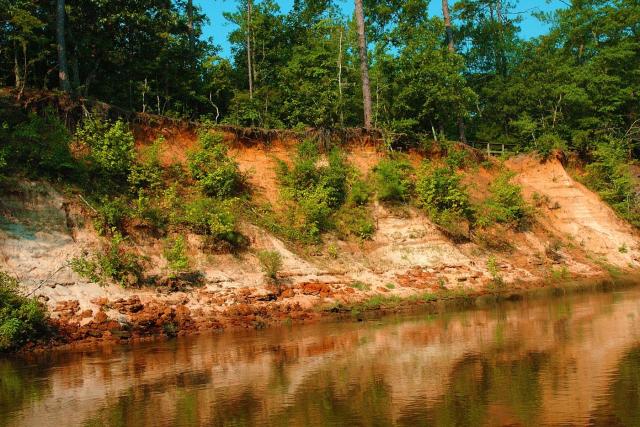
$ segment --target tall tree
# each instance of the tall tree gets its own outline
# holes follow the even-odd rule
[[[445,32],[448,50],[450,54],[455,54],[455,46],[454,42],[452,25],[449,11],[448,0],[442,0],[442,8],[443,16],[445,27]],[[465,125],[463,117],[460,114],[457,118],[457,123],[460,141],[466,143],[466,136]]]
[[[252,4],[252,0],[247,0],[247,20],[246,39],[247,61],[248,79],[250,100],[253,98],[253,78],[252,61],[251,38],[251,26]]]
[[[372,116],[372,106],[370,88],[367,52],[367,48],[363,4],[362,0],[355,0],[355,11],[358,37],[358,41],[360,64],[364,113],[364,126],[367,130],[371,128]]]
[[[67,60],[65,38],[65,0],[57,0],[56,23],[57,48],[58,56],[59,81],[61,90],[67,93],[71,93],[71,87],[69,79],[69,74]]]
[[[446,37],[447,44],[449,52],[454,53],[455,49],[453,37],[453,33],[450,15],[449,11],[448,0],[442,0],[442,9],[445,27]]]

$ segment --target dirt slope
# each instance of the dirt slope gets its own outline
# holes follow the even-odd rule
[[[370,242],[344,242],[327,235],[324,248],[310,252],[289,245],[254,225],[242,224],[242,231],[251,241],[251,249],[236,256],[205,253],[198,250],[198,235],[187,236],[193,267],[204,274],[205,286],[190,291],[170,292],[157,288],[126,289],[89,283],[71,271],[68,261],[86,251],[99,249],[100,241],[91,224],[90,211],[81,199],[64,195],[49,184],[24,181],[0,199],[0,268],[18,276],[28,287],[43,298],[75,339],[100,338],[137,335],[161,333],[165,324],[170,323],[185,331],[232,325],[255,325],[286,319],[301,319],[318,316],[319,308],[338,303],[349,304],[376,296],[387,297],[394,295],[404,298],[429,292],[484,292],[492,279],[486,264],[489,256],[496,257],[501,277],[514,289],[533,286],[552,279],[551,271],[563,269],[563,275],[573,278],[602,276],[609,264],[628,272],[640,268],[640,239],[637,231],[618,218],[597,196],[571,178],[556,158],[543,163],[534,158],[523,155],[508,161],[505,165],[516,173],[515,180],[522,186],[526,198],[537,203],[537,221],[527,232],[507,232],[502,236],[512,244],[512,252],[490,252],[474,243],[455,244],[435,227],[424,214],[412,208],[391,209],[379,204],[374,205],[374,219],[378,229]],[[231,141],[232,155],[247,174],[256,198],[278,204],[279,194],[275,172],[276,159],[289,160],[295,148],[293,141],[275,141],[267,147],[260,145],[244,146]],[[265,282],[255,254],[260,249],[276,249],[285,260],[282,275],[287,290],[280,295]],[[184,161],[189,148],[194,146],[194,134],[187,132],[164,132],[165,140],[161,155],[165,162]],[[135,241],[137,253],[148,257],[148,274],[161,274],[167,269],[159,239],[143,238]],[[348,151],[348,159],[365,177],[382,155],[371,145],[352,145]],[[480,168],[469,177],[476,185],[474,191],[481,193],[497,172]],[[150,134],[137,143],[142,147],[155,137]],[[329,256],[328,246],[334,246],[336,254]],[[549,257],[550,245],[557,256]]]

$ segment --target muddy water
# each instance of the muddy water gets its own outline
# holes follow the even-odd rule
[[[396,316],[362,322],[325,323],[307,326],[201,336],[157,343],[0,361],[0,425],[54,426],[143,425],[153,426],[208,425],[344,426],[439,425],[445,426],[520,425],[525,426],[564,425],[640,426],[640,287],[611,292],[561,296],[489,305],[464,311]]]

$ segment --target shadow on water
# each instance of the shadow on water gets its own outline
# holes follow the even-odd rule
[[[0,425],[110,425],[318,426],[343,425],[384,426],[604,425],[640,426],[640,288],[630,288],[615,292],[573,293],[547,298],[494,303],[466,310],[393,316],[356,323],[331,323],[185,338],[168,342],[79,353],[63,353],[0,361]]]

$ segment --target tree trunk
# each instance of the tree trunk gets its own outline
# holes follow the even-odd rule
[[[371,128],[372,112],[372,107],[368,69],[367,50],[363,5],[362,0],[355,0],[355,10],[358,36],[360,64],[363,96],[364,118],[364,126],[367,130]]]
[[[63,92],[70,93],[71,91],[71,86],[69,80],[68,64],[67,63],[65,39],[65,0],[57,0],[56,30],[57,40],[58,63],[60,87]]]
[[[18,51],[15,40],[13,44],[14,50],[14,66],[15,84],[15,88],[19,91],[22,86],[22,72],[20,66],[20,64],[18,58]]]
[[[187,16],[187,23],[188,33],[190,48],[193,49],[195,44],[194,35],[193,12],[193,0],[188,0],[186,8]]]
[[[252,63],[251,40],[251,20],[252,4],[252,0],[248,0],[247,5],[247,33],[246,37],[247,59],[248,79],[250,100],[253,98],[253,80]]]
[[[448,49],[450,53],[455,53],[455,46],[453,37],[453,33],[450,15],[449,11],[448,0],[442,0],[442,9],[445,26],[445,30],[446,38]],[[466,136],[466,132],[464,120],[462,116],[458,114],[457,123],[460,141],[467,144]]]
[[[451,22],[448,3],[448,0],[442,0],[442,9],[445,27],[446,37],[447,44],[449,52],[453,53],[455,50],[452,27]]]
[[[342,28],[340,28],[339,39],[339,49],[337,65],[338,67],[338,72],[337,76],[338,84],[338,91],[339,97],[338,104],[340,120],[340,125],[343,126],[343,121],[342,98],[342,41],[343,33]]]

